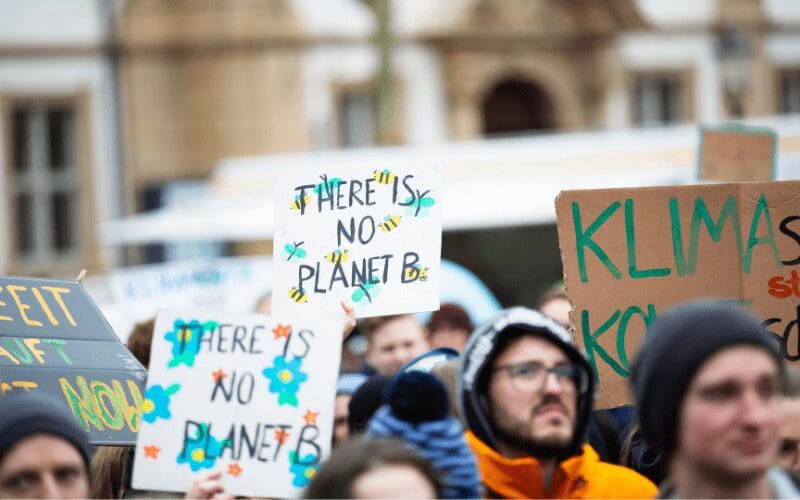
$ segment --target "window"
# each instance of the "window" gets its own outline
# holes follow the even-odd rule
[[[780,105],[779,112],[785,114],[800,113],[800,68],[783,71],[780,76]]]
[[[634,117],[636,125],[643,127],[665,125],[679,122],[682,118],[682,91],[680,82],[678,78],[669,76],[656,76],[643,75],[636,78],[634,86]]]
[[[73,105],[17,105],[12,108],[11,119],[12,206],[16,213],[12,220],[15,224],[15,252],[23,268],[33,269],[62,258],[76,256],[79,247],[78,226],[78,171],[76,155],[76,115]]]
[[[375,112],[371,94],[368,89],[362,90],[350,90],[343,93],[339,99],[338,115],[339,119],[340,143],[341,147],[354,147],[371,145],[375,143]]]

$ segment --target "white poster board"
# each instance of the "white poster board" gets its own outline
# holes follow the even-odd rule
[[[355,305],[357,317],[435,310],[439,308],[439,278],[442,217],[441,170],[437,167],[394,170],[382,168],[352,168],[293,172],[279,177],[277,185],[273,267],[274,274],[273,311],[277,318],[301,317],[311,312],[317,313],[337,310],[342,299]]]
[[[116,269],[109,274],[108,283],[114,300],[123,316],[125,323],[116,333],[124,343],[134,323],[151,319],[159,308],[184,309],[206,309],[236,313],[253,312],[258,299],[271,290],[272,280],[272,260],[269,256],[257,257],[234,257],[190,260]]]
[[[284,498],[298,496],[329,452],[332,435],[334,399],[340,356],[341,330],[333,321],[310,316],[292,323],[278,323],[264,315],[207,314],[196,311],[163,310],[158,312],[152,346],[147,388],[144,395],[142,421],[138,435],[132,484],[135,489],[163,491],[186,491],[198,474],[211,470],[220,470],[227,492],[236,495]]]

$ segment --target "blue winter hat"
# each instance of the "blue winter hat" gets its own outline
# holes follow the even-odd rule
[[[443,384],[432,374],[418,371],[400,372],[387,390],[388,404],[380,408],[369,422],[368,436],[396,437],[401,439],[434,464],[445,476],[445,485],[442,498],[477,498],[481,497],[480,482],[475,459],[465,440],[461,423],[448,415],[449,401],[447,391]]]

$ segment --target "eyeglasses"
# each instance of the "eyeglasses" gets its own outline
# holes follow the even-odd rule
[[[564,391],[575,391],[581,395],[588,390],[588,374],[577,366],[570,363],[564,363],[549,368],[537,361],[527,361],[518,363],[503,365],[494,368],[491,372],[506,371],[514,388],[522,392],[534,392],[543,390],[548,374],[553,373]]]

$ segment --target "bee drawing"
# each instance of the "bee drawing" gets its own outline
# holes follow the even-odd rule
[[[362,303],[365,298],[368,303],[372,303],[373,298],[375,298],[380,291],[380,287],[378,286],[379,280],[377,277],[373,277],[370,281],[356,285],[358,288],[352,293],[351,299],[356,303]]]
[[[348,250],[337,249],[325,255],[324,259],[333,264],[342,263],[347,262],[349,255]]]
[[[309,195],[306,195],[301,198],[301,196],[297,195],[294,200],[290,204],[290,210],[302,210],[310,203],[311,199]]]
[[[373,179],[379,183],[382,184],[388,185],[393,183],[395,179],[395,175],[390,170],[386,169],[382,171],[376,170],[373,171]]]
[[[395,215],[388,215],[384,218],[384,222],[380,224],[380,227],[383,232],[388,232],[392,231],[398,227],[401,220],[401,216]]]
[[[286,243],[284,246],[285,255],[288,262],[292,257],[296,257],[300,259],[304,258],[307,254],[306,250],[300,247],[305,243],[302,241],[300,242]]]
[[[306,303],[308,298],[307,292],[303,289],[298,289],[297,287],[293,287],[289,290],[288,295],[291,300],[299,304]]]
[[[414,281],[418,280],[423,282],[427,281],[428,277],[428,267],[423,267],[416,265],[406,268],[405,273],[405,279],[410,281]]]

